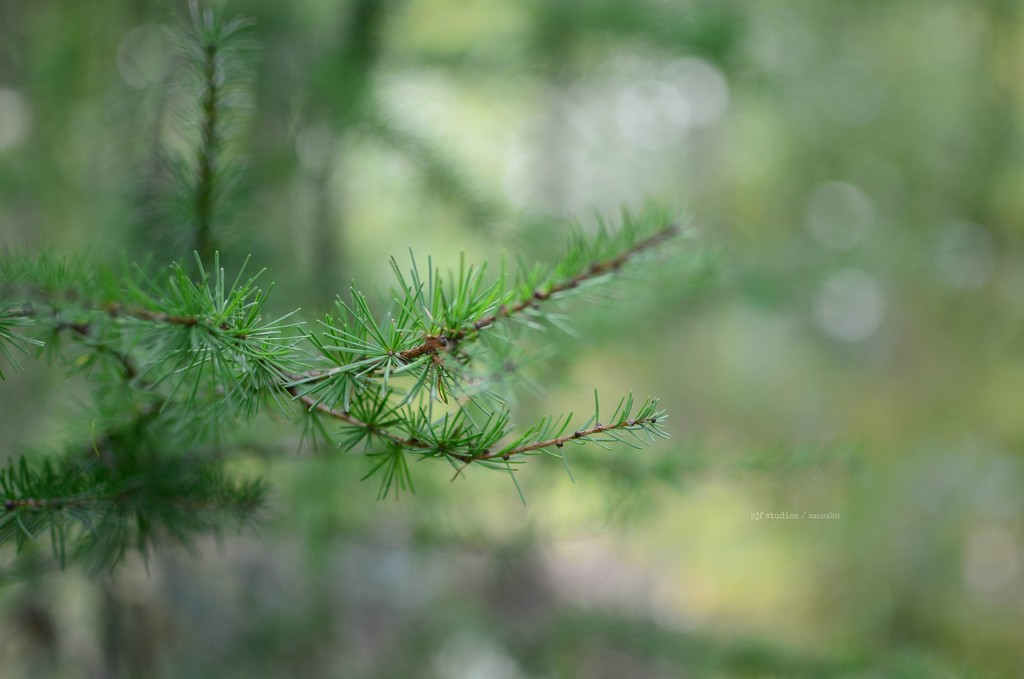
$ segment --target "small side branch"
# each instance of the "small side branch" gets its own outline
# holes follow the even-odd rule
[[[58,332],[67,330],[84,343],[90,344],[97,352],[107,354],[114,357],[120,364],[124,372],[125,379],[131,380],[138,376],[138,369],[133,359],[126,353],[114,348],[107,343],[93,340],[93,328],[89,322],[60,320],[54,312],[55,324],[51,327]],[[6,317],[27,318],[37,318],[39,314],[38,310],[29,304],[22,307],[8,310],[2,315]],[[111,312],[112,316],[117,315]]]
[[[506,461],[515,456],[523,455],[546,448],[562,448],[567,442],[583,442],[597,435],[618,431],[653,430],[664,436],[655,426],[664,419],[664,413],[659,413],[633,418],[629,418],[606,424],[599,423],[589,428],[575,430],[571,433],[505,449],[490,449],[474,454],[459,453],[419,439],[407,437],[357,417],[349,411],[332,407],[310,395],[301,393],[296,385],[285,386],[286,391],[309,409],[362,429],[403,449],[413,452],[447,457],[468,464],[474,462],[502,459]]]
[[[449,338],[456,342],[460,341],[473,331],[479,331],[501,320],[512,316],[551,298],[560,293],[576,288],[586,281],[618,270],[629,260],[642,252],[652,249],[680,233],[680,226],[671,224],[649,237],[640,241],[626,251],[606,260],[593,263],[584,271],[566,280],[551,286],[544,290],[535,290],[531,296],[510,306],[503,306],[496,312],[475,321],[470,327],[461,329]]]
[[[527,309],[535,307],[559,294],[576,288],[587,281],[618,270],[631,259],[641,253],[654,248],[680,233],[680,225],[670,224],[648,237],[641,240],[628,249],[612,257],[592,264],[582,272],[565,280],[541,289],[534,290],[532,294],[511,305],[503,305],[495,312],[482,317],[461,328],[449,330],[446,336],[426,336],[421,344],[403,353],[403,358],[413,358],[426,354],[436,354],[443,350],[450,350],[462,341],[502,320],[512,317]]]
[[[587,429],[577,430],[570,434],[503,451],[490,452],[474,457],[470,461],[492,459],[496,458],[507,459],[513,456],[551,447],[562,448],[565,443],[582,440],[603,433],[619,430],[641,429],[657,424],[661,419],[657,416],[646,417],[626,420],[610,424],[599,424]]]
[[[130,381],[138,377],[138,368],[130,355],[114,348],[102,342],[92,342],[92,346],[100,353],[106,353],[113,357],[120,363],[126,380]],[[91,326],[87,323],[71,323],[59,322],[55,328],[59,331],[65,329],[71,330],[73,334],[84,342],[90,342],[92,333]]]

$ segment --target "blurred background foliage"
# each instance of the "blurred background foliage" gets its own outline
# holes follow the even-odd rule
[[[1019,677],[1024,663],[1024,457],[1024,231],[1024,20],[1020,3],[1003,0],[752,2],[713,0],[247,0],[225,8],[254,18],[243,60],[250,72],[228,143],[242,173],[215,226],[220,247],[234,267],[249,252],[277,283],[274,303],[312,319],[353,279],[386,292],[389,256],[431,255],[440,266],[511,255],[543,259],[562,244],[568,216],[583,222],[653,199],[685,208],[719,262],[713,273],[679,264],[622,285],[602,309],[579,309],[578,338],[551,335],[526,372],[546,388],[522,397],[525,412],[586,411],[593,390],[661,395],[674,439],[646,452],[583,450],[574,457],[575,485],[555,462],[535,461],[522,476],[527,508],[505,477],[478,472],[451,484],[444,469],[415,468],[418,495],[376,503],[363,459],[295,451],[295,432],[270,422],[253,425],[251,451],[238,464],[270,477],[278,494],[274,514],[259,535],[196,545],[197,556],[168,551],[95,582],[76,572],[7,575],[0,591],[0,651],[4,676],[597,677]],[[15,251],[55,250],[110,262],[124,251],[163,264],[191,247],[176,240],[175,160],[189,149],[187,106],[195,104],[165,28],[181,20],[183,5],[149,0],[0,2],[0,244]],[[4,454],[55,446],[67,436],[83,386],[35,366],[10,376],[0,393]],[[756,512],[839,513],[837,519],[753,520]]]

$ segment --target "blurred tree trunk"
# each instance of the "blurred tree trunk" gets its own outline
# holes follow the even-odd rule
[[[336,173],[339,162],[347,166],[346,154],[351,144],[351,134],[366,118],[373,106],[372,75],[381,55],[381,38],[390,4],[383,0],[355,0],[341,8],[346,14],[335,48],[328,53],[314,77],[317,92],[324,97],[330,124],[337,133],[336,141],[317,169],[317,201],[311,246],[312,291],[318,304],[328,305],[343,286],[346,267],[340,243],[341,235],[347,227],[347,205],[345,188]]]

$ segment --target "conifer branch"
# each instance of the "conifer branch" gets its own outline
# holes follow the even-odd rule
[[[369,433],[412,452],[435,454],[439,456],[444,455],[466,463],[490,460],[497,458],[507,460],[511,457],[530,453],[547,448],[561,448],[568,442],[583,442],[597,435],[622,430],[630,431],[641,430],[649,431],[651,427],[664,420],[664,413],[643,417],[625,419],[607,424],[597,424],[588,428],[575,430],[569,434],[558,436],[535,442],[496,450],[486,450],[478,454],[472,455],[443,451],[427,442],[411,437],[405,437],[357,418],[348,411],[333,408],[307,395],[297,394],[295,387],[289,387],[289,392],[312,410],[324,414],[358,428],[364,429]]]
[[[105,353],[114,357],[120,363],[126,379],[133,380],[138,374],[138,369],[130,355],[115,348],[108,343],[93,338],[93,327],[89,322],[81,321],[71,321],[60,319],[58,314],[53,311],[53,328],[55,332],[70,331],[75,338],[94,349],[99,353]],[[11,309],[3,313],[4,318],[16,318],[28,321],[35,320],[39,310],[31,304]],[[33,342],[42,347],[46,344],[35,340]]]
[[[617,271],[628,261],[643,252],[654,248],[680,233],[680,225],[670,224],[648,237],[643,239],[628,249],[602,261],[593,262],[583,271],[563,281],[552,284],[543,289],[538,288],[530,295],[511,305],[502,305],[497,312],[474,321],[471,325],[459,329],[447,338],[453,342],[463,341],[471,332],[478,332],[504,319],[509,318],[529,308],[536,307],[539,303],[550,299],[559,294],[576,288],[587,281]]]
[[[486,460],[496,458],[507,459],[512,456],[524,454],[551,447],[562,448],[565,443],[576,441],[584,441],[597,435],[622,430],[630,431],[639,430],[645,430],[661,421],[664,415],[628,419],[608,424],[598,424],[586,429],[577,430],[570,434],[556,437],[541,441],[504,450],[488,452],[465,461]]]
[[[68,329],[84,343],[88,344],[99,353],[105,353],[112,356],[120,363],[126,380],[130,381],[138,377],[138,369],[135,362],[129,354],[118,350],[107,343],[92,340],[92,328],[90,324],[79,322],[66,322],[60,321],[55,326],[56,331]]]
[[[219,94],[217,66],[218,43],[212,39],[203,44],[204,58],[202,66],[204,90],[201,103],[201,119],[200,126],[201,140],[198,150],[198,173],[195,191],[196,235],[196,250],[204,261],[209,261],[216,249],[212,228],[213,216],[214,178],[216,155],[218,144],[218,120]]]
[[[199,264],[200,278],[197,282],[179,265],[172,266],[166,279],[139,281],[102,272],[83,280],[80,290],[62,279],[55,280],[51,263],[32,264],[0,262],[0,279],[23,291],[14,309],[21,322],[30,321],[37,327],[34,343],[59,356],[59,334],[68,332],[91,354],[82,360],[66,361],[76,372],[85,371],[103,358],[113,358],[121,365],[120,374],[136,392],[150,394],[178,415],[216,430],[220,425],[256,414],[264,399],[276,400],[285,371],[302,361],[298,346],[303,336],[287,316],[267,320],[261,314],[268,295],[254,285],[259,274],[245,279],[241,273],[230,283],[218,267],[210,276]],[[0,321],[0,353],[7,353],[7,340]]]
[[[249,44],[239,33],[252,22],[239,16],[227,21],[218,10],[200,7],[198,0],[189,0],[189,21],[178,29],[174,36],[180,50],[191,67],[185,78],[194,83],[198,91],[191,97],[191,108],[184,118],[197,136],[190,151],[192,157],[182,159],[182,194],[188,196],[194,231],[191,242],[201,262],[210,263],[217,249],[217,225],[223,221],[223,207],[233,163],[229,151],[235,112],[242,108],[248,74],[245,62],[236,58],[238,53],[248,48]]]
[[[543,302],[552,299],[560,294],[577,288],[586,282],[617,271],[631,259],[643,252],[654,248],[680,233],[679,224],[670,224],[648,237],[643,239],[627,249],[603,260],[593,262],[582,271],[568,278],[535,289],[511,304],[503,304],[495,311],[474,320],[461,327],[446,330],[443,336],[426,336],[421,344],[400,353],[400,357],[408,361],[425,354],[431,355],[452,349],[475,334],[505,319],[511,318],[525,310],[536,308]]]
[[[655,399],[634,407],[632,395],[624,396],[610,419],[602,420],[596,396],[593,417],[581,424],[570,415],[544,418],[524,430],[513,426],[510,405],[478,375],[507,374],[516,348],[513,321],[534,329],[561,322],[549,303],[599,283],[682,230],[664,213],[624,214],[620,229],[600,228],[593,238],[574,232],[561,259],[549,266],[521,266],[517,274],[488,276],[486,266],[461,265],[444,276],[432,266],[403,273],[392,260],[397,280],[388,315],[381,319],[358,289],[321,322],[320,332],[308,332],[289,315],[267,316],[268,291],[256,286],[258,274],[226,279],[215,244],[223,223],[236,114],[246,102],[244,60],[233,59],[246,44],[240,33],[249,20],[230,20],[189,0],[190,18],[173,36],[186,60],[182,136],[175,148],[179,195],[188,203],[183,237],[195,247],[195,268],[177,262],[153,278],[136,266],[120,276],[73,260],[0,256],[0,360],[16,366],[16,353],[36,348],[73,374],[84,373],[93,391],[90,444],[51,457],[16,458],[0,463],[0,542],[21,549],[48,534],[56,557],[87,556],[97,565],[112,566],[132,547],[144,553],[160,538],[186,542],[194,535],[218,531],[228,522],[251,523],[266,500],[266,484],[232,476],[224,460],[241,446],[232,426],[251,419],[269,403],[345,450],[361,452],[374,462],[367,476],[380,478],[379,496],[413,487],[408,458],[439,458],[460,471],[471,465],[509,472],[518,489],[513,466],[542,453],[566,460],[564,445],[622,443],[637,447],[665,434]],[[392,140],[443,173],[442,184],[458,189],[463,181],[426,144],[396,128],[389,131]],[[382,9],[376,0],[360,0],[359,11],[379,20]]]
[[[116,423],[134,415],[140,431],[162,426],[170,436],[100,446],[113,452],[62,465],[59,472],[0,466],[0,540],[26,541],[48,530],[61,542],[69,529],[85,545],[94,526],[136,510],[146,525],[160,523],[146,512],[162,515],[169,531],[183,523],[182,512],[217,512],[222,505],[240,507],[258,494],[226,489],[220,448],[201,459],[168,451],[169,442],[188,452],[205,440],[219,441],[218,427],[255,416],[261,403],[275,401],[291,417],[298,403],[305,426],[326,436],[340,449],[365,452],[380,483],[379,496],[413,487],[408,457],[446,459],[459,473],[470,465],[510,472],[529,455],[547,454],[564,459],[564,445],[621,443],[637,447],[665,434],[656,401],[648,400],[635,409],[631,395],[623,398],[612,417],[602,421],[596,397],[594,415],[584,424],[573,423],[571,415],[546,419],[517,432],[503,398],[474,383],[471,371],[482,359],[506,369],[515,346],[511,332],[486,332],[507,320],[521,320],[527,328],[555,316],[544,303],[604,281],[638,256],[664,243],[681,229],[659,214],[626,219],[620,232],[601,230],[593,240],[574,236],[564,257],[547,271],[539,267],[487,280],[484,267],[461,266],[445,279],[431,268],[424,278],[414,265],[409,279],[399,272],[392,313],[378,321],[364,295],[353,289],[350,303],[338,302],[338,317],[325,317],[323,334],[304,333],[289,317],[263,318],[268,293],[255,286],[258,275],[227,280],[215,254],[213,271],[208,273],[197,255],[198,277],[175,263],[164,277],[118,276],[51,261],[0,261],[0,288],[10,291],[0,312],[0,353],[41,343],[74,370],[86,370],[103,357],[113,358],[121,370],[94,376],[106,440],[116,440]],[[188,476],[193,465],[218,479],[197,496],[183,486],[169,487],[156,505],[140,509],[135,484],[161,484],[135,466],[143,459],[156,468],[172,463],[165,455],[194,461],[165,473]],[[67,333],[90,353],[85,360],[60,354],[58,336]],[[326,431],[320,418],[340,424],[336,434]],[[214,524],[198,522],[188,531],[201,532]],[[134,471],[127,477],[115,471],[125,463]],[[448,404],[434,417],[435,401]],[[139,523],[143,542],[150,539]]]
[[[396,292],[396,298],[405,295],[399,319],[392,319],[392,325],[406,334],[377,341],[388,329],[368,321],[369,309],[361,295],[353,291],[353,308],[339,303],[342,321],[353,319],[364,326],[362,334],[343,329],[330,335],[343,345],[329,348],[345,352],[348,358],[333,367],[313,369],[297,376],[296,383],[310,384],[348,376],[355,372],[368,379],[390,370],[400,369],[424,357],[437,357],[458,352],[460,345],[472,340],[483,331],[507,319],[513,319],[540,308],[541,304],[619,271],[626,263],[645,252],[656,248],[682,232],[679,224],[666,220],[654,233],[641,237],[641,225],[661,217],[656,214],[633,219],[626,214],[621,230],[613,235],[602,227],[594,244],[579,236],[573,239],[562,262],[547,277],[536,272],[519,274],[523,279],[517,289],[506,291],[504,277],[488,287],[482,283],[482,269],[461,271],[448,299],[431,271],[431,279],[424,283],[414,268],[412,281],[408,282],[392,263],[402,289]],[[411,342],[414,328],[419,328],[419,340]],[[451,310],[461,302],[471,308]],[[331,352],[321,344],[321,353],[327,356]],[[440,368],[444,362],[435,359],[432,363]],[[424,293],[423,286],[434,289]],[[411,326],[407,332],[401,325]]]
[[[389,444],[410,452],[450,458],[465,463],[489,461],[498,458],[506,461],[513,457],[551,448],[562,449],[566,443],[583,443],[603,434],[611,436],[617,441],[619,432],[645,431],[665,438],[665,432],[657,425],[665,420],[665,412],[657,410],[657,400],[651,400],[644,403],[636,415],[631,416],[633,400],[631,395],[624,398],[616,410],[611,423],[586,425],[567,434],[563,433],[568,427],[571,415],[566,417],[554,436],[549,435],[556,430],[553,421],[546,420],[502,448],[488,447],[477,452],[461,453],[436,442],[413,436],[406,436],[359,418],[348,410],[333,408],[310,395],[301,393],[293,383],[285,389],[312,412],[324,414],[365,432],[367,436],[375,436]],[[501,421],[500,433],[504,437],[508,432]],[[595,411],[594,421],[599,413]]]
[[[161,447],[160,440],[129,429],[110,434],[86,455],[76,450],[58,459],[31,463],[23,457],[0,467],[0,542],[14,542],[19,551],[40,536],[48,533],[54,555],[63,563],[70,557],[86,557],[96,569],[113,567],[131,545],[145,553],[155,542],[166,539],[186,543],[193,534],[221,530],[227,521],[252,524],[264,502],[267,488],[263,481],[238,481],[228,478],[217,461],[175,453]]]
[[[59,300],[74,302],[84,312],[102,313],[113,319],[121,318],[156,324],[175,325],[189,327],[199,327],[214,331],[230,331],[234,328],[224,320],[216,324],[210,317],[196,314],[175,314],[127,305],[117,302],[105,302],[94,300],[82,300],[72,291],[59,295],[53,295],[41,292],[35,301],[53,306]],[[10,309],[4,312],[4,317],[34,318],[40,313],[37,307],[30,303],[23,306]],[[83,335],[88,333],[88,323],[58,322],[61,329],[70,328]],[[244,334],[239,335],[244,339]]]

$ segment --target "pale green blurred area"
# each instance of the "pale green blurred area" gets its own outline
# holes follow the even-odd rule
[[[0,589],[2,676],[605,677],[1019,677],[1024,663],[1024,267],[1024,18],[1018,2],[734,2],[421,0],[386,2],[229,3],[255,20],[253,118],[234,140],[249,169],[221,235],[232,267],[248,252],[275,282],[279,308],[302,306],[308,321],[351,281],[386,295],[389,257],[430,256],[441,266],[508,256],[551,257],[563,241],[567,217],[585,224],[652,199],[685,210],[705,246],[719,252],[717,274],[694,283],[677,259],[662,258],[661,270],[622,284],[606,308],[578,308],[580,337],[541,336],[530,345],[541,357],[528,375],[547,387],[517,405],[521,423],[546,412],[587,412],[597,388],[609,409],[625,391],[662,397],[673,439],[644,451],[573,449],[574,485],[556,458],[535,459],[521,476],[526,508],[507,477],[470,469],[452,484],[448,467],[415,465],[416,495],[377,503],[365,461],[335,453],[295,453],[293,429],[255,424],[251,439],[276,442],[268,456],[238,466],[273,480],[277,505],[261,534],[151,558],[148,573],[134,561],[101,587],[76,571]],[[179,147],[167,87],[174,64],[158,26],[173,21],[174,7],[137,0],[96,3],[5,1],[0,6],[0,243],[9,248],[83,253],[101,262],[145,252],[153,157]],[[2,384],[0,437],[8,453],[59,444],[82,388],[34,367]],[[758,513],[838,513],[838,519],[755,519]],[[161,248],[156,262],[186,254]]]

